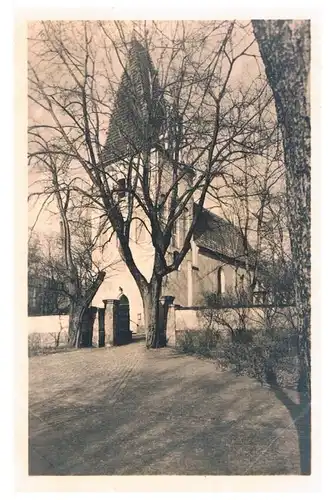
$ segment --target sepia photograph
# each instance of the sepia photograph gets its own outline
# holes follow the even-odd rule
[[[27,22],[28,188],[26,203],[28,214],[28,352],[28,476],[311,476],[311,250],[311,21],[306,19],[186,20],[44,20]]]

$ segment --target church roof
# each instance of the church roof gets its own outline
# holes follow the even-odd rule
[[[110,120],[106,142],[102,154],[102,161],[108,164],[123,159],[129,155],[140,151],[144,147],[152,146],[158,139],[165,115],[163,94],[158,81],[158,76],[148,50],[148,49],[133,37],[123,72],[116,96],[113,110]]]
[[[194,240],[197,246],[198,246],[227,258],[241,263],[245,263],[245,254],[243,238],[240,230],[232,223],[203,208],[203,210],[198,220],[194,234]],[[248,245],[250,264],[254,263],[255,251]],[[194,210],[198,205],[194,204]]]

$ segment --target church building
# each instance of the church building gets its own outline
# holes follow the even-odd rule
[[[157,72],[146,47],[133,37],[109,125],[106,142],[102,154],[102,162],[117,188],[116,196],[122,212],[131,219],[130,232],[130,248],[137,266],[146,278],[150,278],[154,263],[153,235],[142,202],[148,192],[153,207],[157,207],[165,223],[170,205],[170,193],[173,189],[172,178],[172,166],[169,160],[174,149],[176,137],[184,132],[173,105],[167,101],[159,85]],[[194,230],[189,251],[177,270],[165,276],[161,294],[174,296],[176,304],[192,307],[202,304],[207,293],[214,293],[221,297],[248,286],[247,269],[251,264],[251,248],[245,253],[245,243],[239,230],[230,222],[204,207]],[[93,306],[103,307],[103,300],[117,298],[120,287],[130,302],[131,330],[136,331],[143,323],[143,304],[138,288],[127,266],[121,257],[119,240],[105,224],[101,234],[102,244],[99,257],[105,262],[114,262],[109,268],[105,280],[94,297]],[[182,213],[173,225],[170,244],[166,259],[172,262],[175,252],[181,250],[197,206],[197,191],[193,192],[194,171],[178,157],[177,182],[177,196],[193,191],[192,196],[188,197]],[[147,144],[148,184],[146,195],[140,184],[144,170],[140,170],[133,157],[144,150],[143,138],[151,136],[151,145]],[[135,197],[140,203],[135,203],[131,214],[130,188],[133,182],[135,178]],[[151,106],[146,105],[151,99]]]

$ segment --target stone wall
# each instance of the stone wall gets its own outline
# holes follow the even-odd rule
[[[174,296],[177,303],[184,306],[188,306],[188,262],[191,261],[191,252],[188,253],[182,263],[179,270],[173,272],[166,277],[164,279],[162,290],[162,295],[166,296]]]
[[[130,329],[129,308],[129,299],[123,294],[119,300],[115,299],[104,300],[104,307],[91,307],[87,309],[82,320],[81,347],[103,347],[106,345],[123,345],[132,342],[132,333]],[[56,347],[60,345],[67,344],[68,338],[69,316],[52,316],[28,317],[28,330],[29,346],[33,345],[37,348],[46,347]]]
[[[218,289],[218,273],[220,268],[224,271],[225,291],[226,292],[235,290],[236,280],[236,267],[222,261],[212,253],[205,251],[207,250],[200,249],[197,258],[197,267],[193,269],[192,276],[193,300],[193,306],[199,306],[204,304],[204,296],[209,293],[217,293]],[[246,271],[240,267],[237,272],[239,280],[242,275],[246,277]],[[176,302],[179,303],[178,299]]]
[[[228,328],[228,326],[224,327],[224,323],[234,329],[240,327],[241,321],[244,321],[247,328],[251,328],[258,329],[264,322],[264,311],[260,308],[228,308],[215,310],[203,308],[199,309],[194,308],[182,309],[177,308],[175,312],[176,316],[176,330],[192,330],[203,329],[211,326],[215,322],[220,322],[223,330]]]
[[[65,315],[60,316],[56,315],[49,316],[40,316],[28,317],[28,334],[29,342],[44,347],[55,347],[57,344],[61,345],[67,343],[69,316]]]
[[[52,315],[50,316],[38,316],[28,317],[28,334],[37,333],[41,334],[50,333],[58,333],[62,329],[68,329],[69,315]]]

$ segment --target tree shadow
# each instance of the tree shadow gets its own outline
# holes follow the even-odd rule
[[[145,334],[134,334],[132,335],[132,339],[131,343],[137,343],[144,342],[146,341],[146,337]]]
[[[168,352],[146,352],[142,361],[129,379],[126,370],[115,373],[107,369],[117,356],[129,351],[126,346],[111,352],[91,352],[72,371],[80,370],[79,376],[67,381],[67,385],[49,383],[59,365],[45,366],[46,376],[35,385],[37,392],[30,401],[30,448],[44,457],[48,467],[44,466],[30,455],[29,470],[31,475],[118,475],[145,474],[221,475],[252,474],[296,474],[298,457],[290,448],[297,445],[296,436],[288,446],[277,439],[277,429],[286,428],[286,412],[276,404],[277,400],[255,382],[245,377],[237,377],[229,372],[219,372],[210,364],[185,356],[176,358]],[[63,357],[62,370],[70,377],[68,368],[71,360]],[[90,373],[90,368],[99,362],[104,364],[99,373]],[[270,452],[263,453],[267,443],[271,443]],[[289,463],[286,469],[286,455]],[[257,457],[262,454],[260,462]]]
[[[311,404],[305,392],[298,392],[297,395],[300,402],[296,403],[291,398],[284,389],[276,385],[270,385],[270,388],[274,393],[277,398],[288,410],[294,423],[298,435],[300,458],[300,467],[302,475],[311,475]]]

